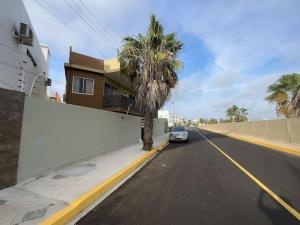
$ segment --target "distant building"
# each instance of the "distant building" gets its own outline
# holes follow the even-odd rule
[[[181,125],[181,123],[183,120],[183,119],[179,114],[170,112],[167,110],[159,110],[158,113],[158,118],[165,118],[168,120],[168,124],[171,128],[171,126]]]
[[[51,85],[51,82],[48,78],[48,67],[50,56],[49,50],[47,46],[40,46],[37,38],[24,5],[22,1],[2,0],[0,3],[0,66],[0,87],[23,92],[27,95],[36,96],[42,98],[47,98],[47,86]]]
[[[65,63],[66,88],[65,99],[64,99],[67,104],[71,104],[94,108],[102,109],[116,112],[127,113],[142,116],[135,106],[135,92],[133,88],[132,83],[127,76],[120,74],[120,64],[118,59],[102,60],[75,52],[70,48],[69,62]]]
[[[48,94],[49,101],[57,102],[58,103],[62,103],[62,101],[61,97],[58,92],[50,92],[52,93]]]

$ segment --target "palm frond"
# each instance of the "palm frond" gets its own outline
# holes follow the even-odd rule
[[[123,38],[123,46],[119,55],[119,59],[121,66],[121,72],[129,77],[132,81],[137,95],[136,102],[142,111],[154,112],[161,107],[169,97],[171,90],[176,84],[178,80],[178,71],[183,68],[183,63],[177,60],[176,56],[183,46],[182,42],[176,39],[176,33],[164,34],[164,29],[155,16],[151,16],[150,23],[146,35],[139,34],[136,36],[131,36]]]
[[[287,74],[283,75],[279,78],[277,82],[269,86],[267,90],[270,94],[266,97],[266,100],[272,103],[276,103],[276,109],[278,114],[282,114],[283,115],[288,116],[293,113],[298,111],[298,107],[294,105],[298,104],[296,103],[295,102],[295,97],[297,94],[300,87],[300,74],[294,73],[291,74]]]

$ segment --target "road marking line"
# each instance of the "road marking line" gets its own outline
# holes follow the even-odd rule
[[[228,159],[243,172],[266,192],[275,200],[287,210],[300,221],[300,213],[288,204],[281,198],[270,189],[258,179],[248,171],[232,158],[228,155],[220,148],[216,145],[204,135],[200,132],[201,131],[195,130],[206,140],[222,154]]]
[[[266,142],[267,141],[258,140],[254,138],[249,137],[245,137],[238,135],[233,134],[229,134],[223,133],[217,130],[202,128],[203,129],[208,131],[226,136],[232,138],[250,143],[265,147],[269,148],[271,150],[275,150],[291,154],[298,156],[300,156],[300,150],[295,148],[285,147],[281,145],[278,145]]]

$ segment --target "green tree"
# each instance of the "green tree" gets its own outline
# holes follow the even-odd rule
[[[227,121],[225,119],[221,118],[219,119],[219,123],[225,123]]]
[[[276,111],[278,115],[283,115],[287,117],[293,117],[300,116],[300,74],[294,73],[290,74],[282,75],[280,79],[275,83],[269,86],[268,89],[269,95],[265,99],[271,103],[275,103],[276,105]]]
[[[246,121],[248,120],[247,116],[248,114],[248,110],[245,108],[241,107],[241,108],[235,105],[234,105],[226,110],[226,115],[232,123],[233,122],[241,122]]]
[[[207,123],[210,124],[217,124],[218,123],[217,119],[211,118],[210,121],[209,119]]]
[[[121,72],[129,77],[132,82],[136,92],[136,104],[144,115],[145,119],[144,128],[144,141],[143,150],[151,150],[153,143],[152,137],[153,129],[153,115],[158,109],[162,107],[165,102],[169,97],[171,88],[174,88],[178,80],[178,72],[182,67],[182,63],[177,60],[178,53],[183,46],[183,43],[177,39],[175,33],[165,34],[162,26],[153,14],[146,35],[139,34],[136,36],[129,36],[124,38],[122,49],[119,55],[119,59],[121,67]]]
[[[208,121],[206,119],[202,118],[200,118],[199,121],[201,124],[204,124]]]
[[[245,108],[240,108],[239,114],[238,117],[238,122],[243,122],[248,121],[248,116],[247,118],[248,112],[249,111]]]
[[[228,108],[226,112],[226,116],[228,117],[230,121],[234,122],[236,121],[236,117],[238,113],[238,109],[240,109],[235,105],[231,106],[233,107]]]

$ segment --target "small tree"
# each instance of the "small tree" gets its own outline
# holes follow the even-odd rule
[[[217,124],[218,123],[217,119],[212,118],[206,123],[211,124]]]
[[[226,112],[226,116],[228,117],[231,122],[243,122],[248,120],[247,116],[248,114],[248,110],[245,108],[241,107],[241,108],[235,105],[233,105],[233,106],[227,109]]]

